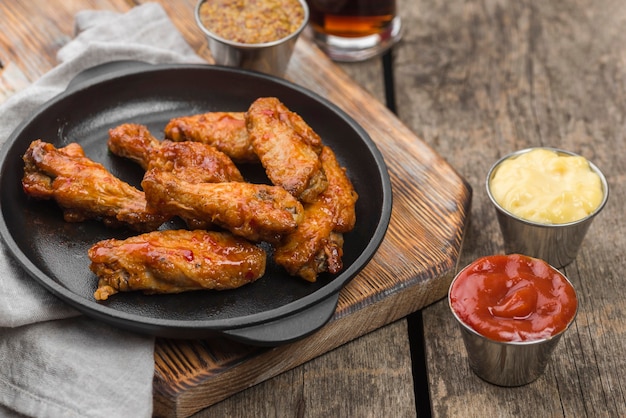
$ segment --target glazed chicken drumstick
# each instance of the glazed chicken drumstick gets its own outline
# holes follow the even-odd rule
[[[150,170],[145,174],[142,184],[149,207],[158,208],[160,212],[173,216],[203,220],[229,230],[234,234],[255,241],[275,242],[283,234],[293,232],[302,218],[302,204],[282,188],[275,186],[239,182],[217,183],[189,183],[168,172]]]
[[[22,185],[26,194],[36,199],[55,200],[63,210],[65,220],[69,222],[79,222],[89,219],[101,220],[105,225],[113,227],[126,226],[134,230],[145,232],[156,229],[169,218],[146,207],[146,201],[144,193],[114,176],[102,165],[86,157],[80,144],[74,143],[58,149],[51,144],[36,139],[30,145],[23,158],[25,164]]]
[[[116,155],[128,158],[137,163],[146,170],[153,168],[171,172],[186,181],[194,183],[205,182],[217,182],[240,181],[244,180],[239,170],[228,156],[215,148],[204,143],[187,141],[183,142],[174,142],[167,140],[161,142],[152,135],[146,126],[138,124],[121,124],[109,131],[108,148]]]
[[[91,261],[90,268],[98,277],[98,288],[94,294],[95,300],[105,300],[114,293],[138,290],[148,294],[167,293],[178,293],[191,290],[208,289],[218,290],[233,289],[252,282],[263,276],[266,265],[266,254],[264,250],[245,240],[226,233],[204,231],[166,230],[147,233],[123,240],[111,239],[99,242],[89,249],[88,254]]]

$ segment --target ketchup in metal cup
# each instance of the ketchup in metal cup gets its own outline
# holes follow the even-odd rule
[[[461,321],[481,335],[492,340],[506,342],[533,341],[548,338],[566,329],[575,316],[577,309],[577,300],[574,288],[561,273],[542,260],[518,254],[488,256],[478,259],[461,271],[455,279],[450,290],[450,304],[456,315]]]

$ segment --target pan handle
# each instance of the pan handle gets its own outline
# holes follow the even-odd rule
[[[335,293],[318,303],[308,308],[286,317],[280,318],[274,321],[248,327],[228,330],[223,332],[224,335],[233,339],[241,342],[259,346],[275,346],[293,342],[309,335],[316,331],[327,323],[335,312],[338,301],[339,294]]]
[[[113,74],[120,73],[124,73],[131,70],[153,65],[147,62],[136,60],[119,60],[102,63],[86,69],[78,73],[69,83],[65,91],[71,91],[79,89],[86,82],[92,82],[97,79],[110,77]]]

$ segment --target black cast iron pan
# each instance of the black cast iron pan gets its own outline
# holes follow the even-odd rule
[[[47,103],[21,124],[6,142],[0,155],[0,232],[10,251],[32,277],[60,298],[87,315],[125,329],[170,338],[199,338],[221,336],[252,344],[275,345],[294,341],[310,334],[324,325],[334,313],[340,289],[368,263],[384,237],[391,214],[391,185],[383,158],[365,131],[338,107],[308,90],[278,78],[231,68],[201,65],[152,65],[134,62],[118,62],[89,70],[72,82],[67,90]],[[275,96],[304,118],[335,152],[341,164],[345,167],[360,197],[357,204],[357,224],[353,231],[345,235],[344,270],[336,275],[322,274],[315,284],[292,277],[270,261],[265,276],[253,284],[229,291],[198,291],[172,295],[147,295],[137,292],[117,294],[103,302],[96,302],[92,296],[98,280],[89,269],[88,248],[100,239],[131,237],[132,231],[109,229],[97,222],[65,223],[55,202],[32,201],[23,193],[20,182],[23,172],[22,156],[32,140],[41,139],[60,147],[74,141],[81,144],[90,158],[104,164],[112,173],[139,188],[143,172],[137,165],[109,153],[106,145],[109,129],[123,123],[132,122],[146,124],[157,138],[162,138],[164,125],[173,117],[213,111],[245,111],[257,97]],[[247,180],[256,183],[269,182],[259,165],[239,166]],[[182,227],[173,221],[164,228]]]

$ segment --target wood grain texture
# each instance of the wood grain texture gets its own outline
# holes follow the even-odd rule
[[[196,418],[213,417],[238,417],[245,416],[278,417],[286,416],[309,417],[329,416],[334,417],[375,417],[389,414],[394,417],[415,417],[415,404],[413,396],[410,357],[407,358],[406,321],[397,321],[347,344],[343,345],[300,366],[230,397],[192,416]]]
[[[531,146],[554,146],[580,153],[598,165],[607,177],[610,189],[609,203],[594,221],[575,262],[563,269],[577,289],[580,305],[576,322],[561,341],[544,375],[534,383],[520,388],[501,388],[485,383],[470,372],[461,338],[445,301],[439,302],[423,310],[428,370],[433,417],[463,416],[470,417],[498,416],[605,417],[626,416],[626,361],[623,354],[626,349],[626,282],[623,278],[625,235],[623,214],[626,142],[624,136],[626,108],[626,31],[626,3],[617,0],[513,1],[442,1],[400,0],[407,26],[403,42],[396,50],[395,61],[399,118],[461,172],[475,192],[461,265],[465,265],[478,257],[503,251],[503,244],[494,212],[486,195],[484,183],[489,166],[506,153]]]

